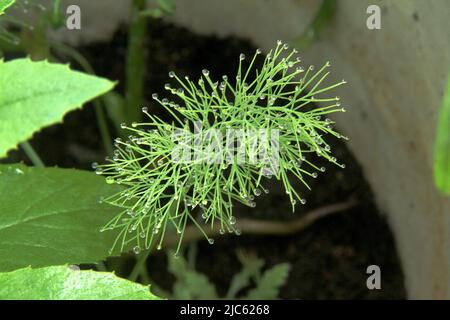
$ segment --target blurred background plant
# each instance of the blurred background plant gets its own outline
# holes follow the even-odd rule
[[[143,282],[151,284],[154,292],[161,296],[171,299],[179,299],[183,300],[198,299],[228,299],[261,300],[272,300],[278,298],[280,288],[284,285],[289,275],[290,267],[289,263],[278,264],[264,270],[264,261],[255,255],[241,250],[236,253],[239,261],[242,266],[240,271],[233,276],[227,292],[224,296],[219,296],[215,285],[203,274],[195,270],[195,262],[197,252],[195,243],[189,247],[187,260],[184,256],[176,257],[173,251],[169,250],[167,254],[169,272],[175,276],[175,281],[172,292],[167,292],[160,288],[147,277]]]
[[[437,187],[442,193],[448,196],[450,195],[450,74],[447,83],[445,87],[439,116],[435,141],[434,166],[434,180]]]

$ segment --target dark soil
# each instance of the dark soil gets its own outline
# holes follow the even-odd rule
[[[276,185],[272,185],[270,194],[259,197],[256,209],[237,207],[237,216],[284,221],[297,218],[311,209],[346,200],[355,194],[359,202],[353,209],[323,219],[301,233],[286,237],[232,236],[215,239],[215,245],[209,245],[206,241],[198,242],[197,270],[207,275],[209,279],[217,285],[219,293],[224,294],[232,277],[241,268],[235,253],[239,248],[255,253],[266,261],[267,266],[288,261],[292,266],[288,280],[281,290],[280,298],[290,299],[405,299],[403,277],[391,232],[383,216],[374,203],[373,195],[360,167],[343,141],[331,141],[336,157],[346,164],[346,170],[325,164],[328,170],[310,183],[313,191],[304,193],[308,203],[293,214],[287,197]],[[198,77],[204,67],[218,77],[224,74],[231,75],[235,73],[238,57],[241,52],[251,57],[255,49],[250,42],[233,38],[221,39],[196,35],[186,30],[159,22],[150,24],[150,47],[146,88],[148,102],[152,92],[163,94],[163,86],[168,80],[168,72],[173,69],[179,74],[188,74],[192,77]],[[91,162],[100,160],[104,157],[92,107],[88,106],[79,111],[73,112],[66,117],[63,124],[47,128],[35,136],[32,143],[48,166],[72,167],[88,169]],[[93,65],[98,75],[119,81],[118,91],[123,91],[126,33],[121,29],[110,42],[92,45],[81,49],[83,53]],[[166,253],[160,253],[151,257],[148,264],[151,278],[163,289],[170,291],[174,278],[166,270]],[[382,290],[368,290],[366,286],[366,267],[373,264],[380,266],[382,273]],[[28,161],[20,151],[11,153],[9,161]],[[306,189],[299,184],[298,190]]]

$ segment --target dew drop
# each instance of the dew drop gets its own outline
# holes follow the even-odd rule
[[[204,70],[203,68],[202,73],[205,77],[208,77],[209,75],[209,70],[205,69]]]
[[[110,177],[108,177],[105,179],[107,184],[113,184],[115,182],[114,178]]]
[[[209,244],[212,244],[210,245],[214,244],[214,239],[210,238],[208,240]]]
[[[170,71],[168,75],[169,75],[170,78],[174,78],[175,76],[175,72],[174,71]]]
[[[139,254],[141,250],[139,246],[135,246],[133,249],[133,251],[135,254]]]

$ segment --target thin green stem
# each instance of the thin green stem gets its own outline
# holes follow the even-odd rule
[[[131,281],[136,281],[141,273],[142,273],[143,269],[145,269],[146,265],[145,266],[148,257],[151,251],[151,248],[148,249],[144,251],[138,256],[137,261],[133,269],[128,278]]]
[[[104,147],[105,147],[107,154],[112,155],[114,150],[112,143],[111,135],[108,128],[105,112],[103,107],[99,99],[94,99],[92,103],[93,103],[95,111],[98,126]],[[95,72],[93,68],[86,58],[78,52],[72,48],[63,44],[59,43],[52,43],[52,46],[58,50],[68,55],[76,61],[86,72],[95,76]]]
[[[108,269],[106,265],[103,261],[101,261],[97,263],[96,266],[97,270],[100,271],[104,272],[108,272]]]
[[[150,285],[151,283],[152,282],[148,272],[147,268],[143,268],[141,271],[140,275],[141,277],[141,283],[145,285]]]
[[[142,106],[143,100],[144,84],[146,68],[146,63],[147,47],[146,43],[147,35],[147,24],[146,17],[141,15],[141,11],[145,9],[146,4],[146,0],[133,0],[133,4],[129,28],[127,57],[126,62],[126,101],[125,110],[126,120],[130,123],[134,121],[139,121],[141,117],[140,109]]]
[[[21,145],[22,148],[26,154],[35,166],[40,167],[45,167],[45,165],[39,156],[32,147],[29,142],[25,142],[21,143]]]
[[[93,102],[97,120],[97,122],[101,136],[103,144],[105,148],[108,155],[112,155],[114,151],[113,147],[112,142],[111,136],[107,125],[105,112],[100,103],[98,99],[95,99]]]

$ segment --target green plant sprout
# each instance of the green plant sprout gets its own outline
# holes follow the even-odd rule
[[[165,292],[152,283],[151,287],[156,291],[159,291],[161,296],[171,299],[187,300],[198,299],[219,299],[270,300],[277,299],[279,294],[280,288],[286,283],[291,267],[290,263],[281,263],[262,271],[266,261],[257,257],[256,255],[239,250],[237,254],[238,259],[242,266],[240,271],[233,276],[225,296],[219,296],[215,285],[203,274],[195,270],[182,255],[176,259],[172,251],[168,251],[168,269],[176,278],[172,292]]]
[[[254,70],[255,61],[262,53],[258,48],[247,69],[242,65],[246,57],[241,53],[237,74],[233,81],[224,75],[220,83],[212,79],[208,70],[204,70],[197,83],[186,77],[182,79],[172,71],[168,75],[181,87],[173,88],[169,83],[164,86],[174,97],[174,102],[153,94],[153,98],[174,118],[171,123],[149,113],[145,106],[142,110],[149,120],[142,123],[122,124],[122,128],[128,130],[130,134],[128,141],[117,138],[115,142],[116,149],[113,157],[105,164],[92,164],[97,173],[105,176],[107,184],[117,183],[124,187],[123,191],[101,200],[120,208],[120,212],[101,231],[119,229],[119,234],[112,247],[119,245],[121,249],[131,246],[136,254],[155,245],[158,250],[162,248],[165,234],[170,229],[179,234],[177,255],[181,245],[185,228],[189,220],[195,224],[212,245],[214,239],[208,237],[201,225],[219,225],[221,234],[227,232],[241,234],[235,226],[236,219],[233,215],[233,204],[238,202],[251,207],[256,207],[255,198],[268,191],[264,186],[264,181],[273,177],[282,183],[294,210],[296,204],[303,204],[307,201],[291,185],[290,179],[296,177],[310,190],[306,177],[316,178],[326,168],[316,166],[310,156],[315,154],[343,168],[332,154],[330,145],[324,139],[326,135],[348,139],[333,129],[333,122],[326,116],[332,113],[346,111],[340,106],[339,97],[327,97],[322,95],[345,83],[345,80],[328,86],[322,85],[329,74],[329,61],[315,73],[313,65],[303,70],[295,49],[289,50],[288,45],[278,41],[277,46],[267,54],[260,69]],[[242,154],[246,155],[245,161],[239,161]],[[325,104],[319,108],[314,104],[319,102]],[[188,134],[178,135],[180,131]],[[173,157],[178,152],[180,157]]]

